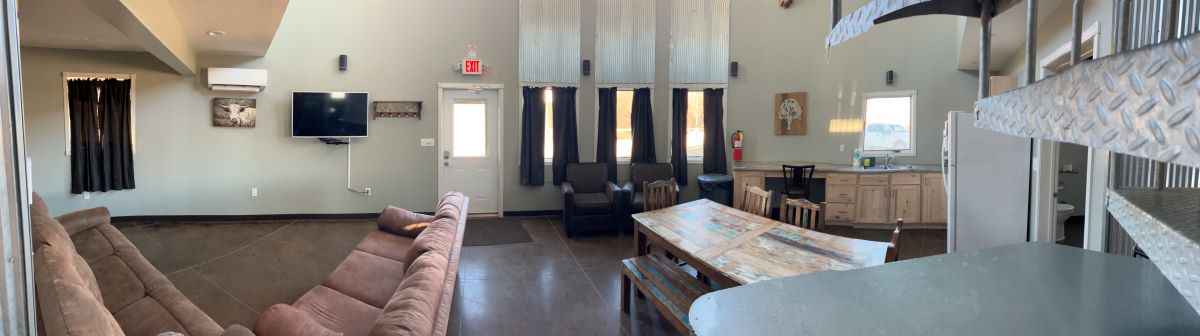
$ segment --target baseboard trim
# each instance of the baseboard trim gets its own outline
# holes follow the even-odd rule
[[[561,215],[563,211],[559,210],[535,210],[531,211],[504,211],[503,215],[506,217],[523,217],[544,216],[548,216]]]
[[[162,215],[140,216],[115,216],[111,218],[111,222],[173,222],[196,221],[252,221],[275,220],[369,220],[378,218],[379,213],[343,213],[341,214],[273,214],[251,215]],[[432,212],[424,212],[422,213],[432,215]]]

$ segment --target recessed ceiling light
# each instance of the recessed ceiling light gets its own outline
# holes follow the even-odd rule
[[[86,41],[96,41],[100,40],[100,38],[96,36],[85,36],[83,39]]]
[[[224,31],[218,30],[207,31],[207,35],[217,37],[224,36],[226,33]]]

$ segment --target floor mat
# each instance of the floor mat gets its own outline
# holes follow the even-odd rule
[[[491,218],[493,219],[468,219],[463,244],[465,246],[486,246],[511,244],[532,242],[532,239],[522,224],[520,220]]]

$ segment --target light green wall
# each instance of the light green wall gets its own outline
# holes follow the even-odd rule
[[[517,80],[517,0],[350,2],[292,0],[269,53],[263,58],[200,57],[200,67],[268,68],[271,80],[266,92],[250,95],[215,93],[203,87],[204,76],[178,76],[148,54],[76,51],[29,48],[22,51],[29,152],[34,162],[34,185],[56,213],[104,205],[116,215],[193,215],[374,212],[389,204],[425,211],[432,210],[436,195],[436,147],[417,147],[418,139],[437,137],[436,84],[440,82],[504,83],[505,209],[509,211],[560,209],[560,192],[553,185],[535,188],[518,186],[519,84]],[[781,9],[773,1],[733,1],[730,60],[741,62],[741,75],[729,83],[726,127],[731,131],[741,129],[748,133],[746,160],[803,160],[848,163],[859,134],[828,134],[829,118],[859,118],[863,92],[917,89],[917,156],[907,161],[933,164],[940,158],[941,126],[947,111],[969,109],[974,98],[975,77],[955,70],[957,23],[952,16],[928,16],[884,24],[860,38],[826,52],[822,46],[828,27],[828,3],[799,1],[790,9]],[[96,194],[89,200],[69,194],[68,157],[64,155],[61,73],[65,71],[137,73],[137,190]],[[345,190],[345,146],[329,146],[310,139],[291,139],[288,134],[290,92],[294,90],[369,91],[373,100],[421,100],[426,106],[423,119],[383,119],[370,122],[370,137],[353,145],[354,185],[372,187],[374,195],[368,198]],[[658,0],[657,67],[654,101],[658,159],[668,161],[668,102],[669,0]],[[774,93],[807,90],[811,117],[807,136],[775,137],[772,127]],[[254,129],[213,128],[208,113],[211,97],[257,97],[259,125]],[[583,77],[578,97],[581,159],[594,159],[595,96],[592,77]],[[452,64],[462,58],[468,42],[480,44],[480,56],[492,71],[481,78],[459,76],[451,71]],[[583,0],[582,57],[594,60],[594,0]],[[349,72],[336,71],[336,55],[349,54]],[[885,70],[897,71],[896,87],[882,84]],[[694,182],[683,191],[685,200],[696,197]],[[689,165],[692,179],[699,173],[699,165]],[[249,197],[250,187],[259,187],[259,197]],[[845,4],[848,10],[866,1]]]

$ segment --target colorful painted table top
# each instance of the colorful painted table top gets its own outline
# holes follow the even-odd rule
[[[745,212],[705,199],[666,208],[633,215],[643,231],[653,234],[738,283],[747,284],[771,279],[827,270],[847,270],[883,264],[888,243],[853,239],[804,229]]]

